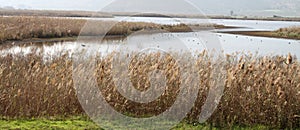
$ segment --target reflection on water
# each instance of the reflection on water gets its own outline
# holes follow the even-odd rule
[[[240,27],[242,28],[226,29],[221,29],[217,31],[272,31],[276,30],[280,28],[285,28],[295,26],[300,26],[300,22],[294,21],[282,21],[252,20],[245,20],[225,19],[216,19],[186,18],[177,18],[157,17],[129,17],[131,16],[126,17],[122,16],[123,17],[105,18],[96,18],[76,17],[71,17],[68,19],[81,19],[92,20],[111,21],[115,21],[138,22],[149,22],[159,24],[172,25],[181,24],[179,23],[190,24],[207,24],[207,23],[223,25],[228,26]]]
[[[182,23],[187,24],[200,24],[209,22],[210,23],[223,25],[228,26],[244,27],[245,28],[241,30],[247,30],[251,29],[265,31],[271,31],[276,30],[280,28],[284,28],[294,26],[300,26],[300,22],[286,21],[271,21],[263,20],[265,21],[259,20],[245,20],[225,19],[209,19],[189,18],[170,18],[150,17],[132,17],[128,16],[130,17],[125,17],[105,18],[71,18],[74,19],[80,19],[95,20],[112,21],[117,20],[117,21],[138,22],[150,22],[160,24],[164,24],[173,25]]]
[[[242,52],[256,54],[256,53],[261,56],[268,55],[285,55],[289,53],[289,52],[293,55],[300,57],[300,41],[298,40],[279,39],[273,38],[267,38],[248,36],[233,35],[231,34],[214,33],[212,38],[217,38],[213,40],[208,40],[202,37],[200,33],[194,33],[163,33],[159,34],[137,35],[128,37],[124,39],[116,38],[107,40],[103,40],[102,42],[60,42],[48,44],[33,44],[11,45],[7,45],[7,47],[2,47],[0,53],[1,57],[9,54],[18,55],[27,55],[32,53],[41,54],[44,60],[50,60],[55,57],[67,54],[71,57],[74,52],[78,52],[82,49],[86,49],[93,54],[97,53],[97,55],[104,56],[112,52],[117,50],[121,45],[133,43],[137,43],[141,46],[146,46],[151,44],[153,46],[165,44],[169,46],[170,45],[177,45],[173,43],[178,41],[183,43],[191,52],[198,52],[207,49],[207,45],[213,44],[218,41],[226,54],[230,54],[238,52]],[[196,39],[195,36],[201,37]],[[176,48],[176,46],[173,46],[172,49]],[[164,48],[158,46],[156,48]],[[179,49],[183,47],[179,47]]]
[[[242,20],[218,19],[212,19],[211,22],[214,23],[229,26],[233,26],[242,27],[244,28],[237,28],[234,30],[241,31],[272,31],[276,30],[280,28],[285,28],[295,26],[300,26],[300,22],[282,21],[269,21],[251,20]],[[232,31],[232,29],[231,29],[227,31]],[[224,28],[223,31],[225,31]]]
[[[42,55],[43,59],[48,61],[57,56],[68,54],[70,58],[73,53],[79,52],[83,50],[87,50],[88,54],[92,55],[96,54],[102,56],[104,56],[118,50],[119,46],[126,45],[130,47],[128,48],[138,50],[143,47],[150,46],[158,48],[168,49],[167,45],[178,51],[182,48],[181,44],[174,44],[180,42],[189,50],[193,53],[201,51],[205,49],[211,50],[215,48],[221,48],[226,54],[230,54],[238,52],[242,52],[256,54],[263,56],[264,55],[285,55],[290,52],[293,55],[300,57],[300,40],[294,40],[246,36],[218,33],[211,33],[195,32],[191,32],[189,33],[165,33],[137,35],[131,35],[125,38],[112,38],[106,39],[100,42],[94,41],[61,42],[53,43],[38,43],[34,44],[30,43],[18,45],[10,44],[12,45],[0,45],[0,55],[3,56],[11,54],[16,55],[26,55],[34,53]],[[274,21],[243,20],[217,19],[209,19],[169,18],[157,18],[153,17],[149,18],[145,17],[116,17],[114,18],[70,18],[73,19],[104,20],[114,20],[134,22],[151,22],[161,24],[180,24],[180,22],[187,24],[213,23],[228,26],[233,26],[242,27],[244,28],[223,29],[215,30],[219,32],[226,31],[270,31],[292,26],[300,26],[300,22]],[[134,46],[139,44],[139,47]]]
[[[237,51],[242,52],[240,51],[244,52],[257,53],[262,56],[267,55],[285,55],[289,53],[289,52],[293,55],[295,55],[300,58],[300,41],[298,40],[281,39],[273,38],[258,37],[248,36],[237,35],[225,34],[221,34],[221,33],[217,35],[219,35],[224,51],[228,53],[233,53]]]
[[[95,20],[112,21],[116,20],[120,21],[135,22],[150,22],[160,24],[174,25],[182,23],[187,24],[205,24],[209,22],[209,23],[222,25],[229,26],[241,27],[243,28],[238,28],[227,30],[229,29],[225,29],[228,31],[235,31],[233,30],[240,31],[272,31],[276,30],[280,28],[283,28],[295,26],[300,26],[300,22],[286,21],[271,21],[251,20],[244,20],[224,19],[209,19],[189,18],[170,18],[150,17],[152,18],[146,17],[117,17],[113,18],[76,18],[79,19]],[[225,31],[223,28],[222,31]]]

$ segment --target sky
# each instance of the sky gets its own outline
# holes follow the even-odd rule
[[[28,9],[51,10],[78,10],[116,12],[144,12],[167,13],[191,13],[200,12],[207,15],[230,15],[231,10],[235,15],[256,16],[271,16],[275,15],[284,16],[300,16],[300,0],[0,0],[0,7],[4,8],[11,7],[18,9]]]

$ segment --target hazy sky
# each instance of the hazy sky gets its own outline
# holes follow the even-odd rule
[[[181,12],[185,13],[188,12],[193,12],[194,7],[198,8],[205,14],[214,14],[229,15],[231,10],[238,15],[254,15],[258,16],[263,15],[271,16],[273,15],[296,16],[300,16],[300,0],[187,0],[187,3],[183,0],[0,0],[0,7],[11,6],[15,8],[28,9],[36,9],[59,10],[73,10],[106,11],[117,11],[126,12],[130,11],[139,12],[176,12],[174,13]]]

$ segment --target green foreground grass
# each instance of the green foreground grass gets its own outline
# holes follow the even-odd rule
[[[102,128],[89,119],[89,118],[81,116],[76,116],[78,117],[60,118],[53,118],[23,119],[10,119],[2,118],[0,121],[0,130],[5,129],[20,130],[18,129],[25,130],[39,129],[50,130],[71,130],[75,129],[78,130],[102,130]],[[257,129],[268,129],[270,128],[264,126],[244,127],[238,126],[234,126],[230,128],[222,128],[214,127],[210,125],[200,124],[191,124],[183,122],[174,127],[173,130],[187,130],[185,129],[192,130],[197,130],[202,129],[206,130],[227,129],[236,129],[240,130],[240,129],[244,130]]]

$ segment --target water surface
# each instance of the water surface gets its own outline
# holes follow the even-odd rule
[[[183,48],[176,45],[175,42],[180,42],[190,51],[194,53],[207,49],[207,46],[215,44],[219,44],[225,54],[231,54],[238,52],[257,54],[261,56],[269,55],[285,55],[289,53],[298,57],[300,57],[300,41],[287,39],[271,38],[248,36],[220,33],[212,33],[213,36],[208,41],[206,36],[200,36],[198,32],[190,32],[188,33],[165,33],[137,35],[132,35],[124,39],[120,38],[113,38],[108,40],[104,40],[100,42],[83,42],[85,41],[47,43],[39,44],[34,44],[8,45],[8,47],[2,47],[0,54],[2,56],[10,54],[19,55],[27,55],[33,52],[39,54],[43,55],[45,60],[51,60],[53,57],[62,55],[67,53],[71,57],[72,54],[81,49],[85,49],[91,52],[97,52],[100,56],[105,56],[118,49],[122,45],[135,43],[141,46],[146,46],[150,45],[159,48],[165,45],[175,48]],[[151,22],[161,24],[178,24],[184,20],[184,23],[195,24],[207,23],[207,22],[229,26],[243,27],[244,28],[226,29],[216,30],[219,31],[251,31],[255,30],[264,31],[271,31],[286,27],[296,26],[300,26],[300,22],[272,21],[244,20],[214,19],[181,19],[181,21],[171,18],[124,17],[119,17],[115,18],[88,18],[95,20],[117,20],[135,22]]]

